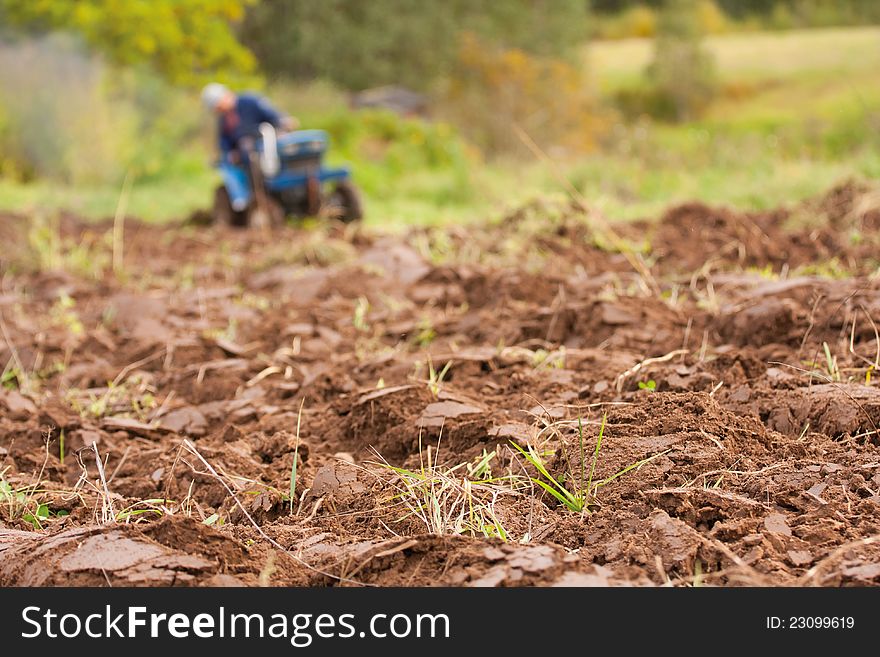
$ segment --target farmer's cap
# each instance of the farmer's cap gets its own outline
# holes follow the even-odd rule
[[[207,109],[211,110],[215,110],[224,97],[226,97],[230,92],[228,88],[222,84],[218,83],[210,83],[203,88],[201,96],[202,102]]]

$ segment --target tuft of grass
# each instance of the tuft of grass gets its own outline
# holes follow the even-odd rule
[[[66,393],[65,398],[69,405],[83,417],[101,418],[108,416],[127,416],[143,421],[147,418],[149,412],[157,407],[156,389],[149,381],[136,375],[118,383],[110,381],[106,388],[98,388],[85,390],[71,389]]]
[[[420,441],[420,467],[416,470],[391,465],[381,457],[377,465],[397,476],[394,485],[398,492],[390,500],[400,502],[408,511],[399,521],[412,517],[417,518],[432,535],[466,535],[476,537],[496,538],[507,542],[509,535],[496,511],[496,504],[502,495],[515,494],[520,487],[520,479],[514,476],[492,477],[490,464],[497,455],[496,451],[485,452],[472,463],[460,463],[451,467],[439,465],[436,461],[436,451],[429,446],[423,452]]]
[[[531,360],[531,365],[536,369],[562,369],[565,365],[565,360],[566,354],[565,347],[561,346],[559,349],[550,351],[540,348],[533,352]]]
[[[369,332],[369,325],[366,319],[366,317],[370,309],[370,304],[368,299],[364,296],[360,296],[355,307],[353,320],[353,324],[356,330],[360,332]]]
[[[428,378],[427,385],[433,397],[437,398],[442,387],[442,383],[452,364],[452,361],[447,361],[443,368],[439,372],[435,370],[433,363],[429,355],[428,358]]]
[[[592,455],[592,459],[588,475],[586,468],[586,448],[582,420],[578,417],[578,442],[580,454],[580,477],[570,462],[568,472],[561,477],[554,477],[548,470],[537,450],[532,445],[527,445],[527,450],[512,440],[511,444],[537,471],[540,476],[531,478],[532,482],[540,487],[571,512],[590,513],[590,507],[599,506],[598,497],[598,490],[632,470],[637,469],[668,452],[668,450],[661,452],[629,465],[612,475],[598,481],[594,480],[597,465],[607,421],[607,414],[603,414],[601,426]],[[564,481],[577,482],[574,486],[566,485]]]
[[[20,387],[24,377],[19,369],[10,361],[0,375],[0,386],[8,390],[14,390]]]
[[[540,473],[541,478],[532,478],[532,482],[543,489],[571,511],[580,512],[587,510],[594,494],[592,482],[606,424],[607,413],[603,418],[593,454],[589,477],[586,474],[586,459],[584,433],[582,419],[578,417],[578,438],[580,453],[580,463],[581,467],[580,486],[571,490],[550,474],[538,452],[529,444],[528,451],[515,442],[511,441],[512,446]],[[571,471],[569,479],[574,480],[574,473]]]
[[[430,317],[424,316],[418,321],[417,330],[413,338],[414,343],[420,347],[424,348],[430,345],[436,338],[437,334]]]
[[[68,515],[66,510],[53,511],[47,502],[37,499],[46,491],[41,490],[39,484],[35,484],[22,487],[16,487],[5,477],[8,467],[0,470],[0,519],[7,523],[22,520],[32,526],[37,531],[44,529],[47,523],[54,519],[60,518]]]
[[[831,381],[835,382],[839,382],[842,380],[840,371],[836,357],[832,355],[830,348],[827,342],[823,342],[823,349],[826,360],[826,367],[827,373]]]
[[[296,491],[295,493],[297,479],[298,463],[299,459],[298,454],[300,442],[300,434],[302,413],[305,401],[305,396],[301,402],[298,413],[296,430],[295,445],[289,485],[289,512],[292,516],[294,512],[294,502],[296,498]]]
[[[61,270],[86,278],[99,279],[110,263],[109,232],[84,231],[78,240],[62,236],[58,216],[51,219],[41,212],[37,212],[33,217],[28,230],[27,240],[33,268],[39,271]]]
[[[169,500],[162,498],[153,498],[138,501],[117,512],[114,517],[115,521],[127,524],[150,520],[174,514],[172,506],[176,504],[173,500]]]
[[[50,310],[50,316],[55,325],[63,327],[66,331],[74,336],[82,335],[84,331],[84,327],[76,310],[76,301],[67,294],[62,292]]]
[[[192,496],[193,490],[193,483],[191,482],[189,491],[183,500],[179,502],[166,498],[152,498],[135,501],[113,515],[113,521],[117,523],[131,524],[148,523],[166,516],[182,515],[189,518],[193,517],[194,510],[205,525],[222,525],[224,521],[222,516],[218,513],[214,513],[207,517]]]

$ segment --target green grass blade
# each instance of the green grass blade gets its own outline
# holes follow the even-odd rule
[[[301,403],[297,418],[296,436],[296,440],[290,479],[289,502],[289,513],[293,516],[294,508],[294,502],[296,495],[295,491],[297,478],[298,462],[298,454],[300,439],[301,420],[303,407],[305,402],[305,396]]]
[[[567,489],[561,484],[547,471],[540,458],[530,452],[528,452],[515,442],[511,441],[511,443],[527,460],[531,464],[538,470],[540,474],[553,484],[557,488],[568,493]]]
[[[542,480],[536,479],[531,480],[544,489],[561,503],[571,510],[576,511],[580,511],[583,507],[580,499],[572,495],[565,489],[557,490]]]
[[[671,450],[665,450],[665,451],[655,454],[650,457],[629,465],[613,475],[607,478],[602,480],[596,484],[596,488],[604,486],[623,475],[632,470],[637,469],[659,457],[669,452]]]
[[[593,456],[589,478],[587,484],[587,493],[588,495],[593,487],[592,484],[598,459],[598,457],[601,447],[607,420],[607,413],[604,413]]]

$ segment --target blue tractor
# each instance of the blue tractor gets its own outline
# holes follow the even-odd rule
[[[278,135],[272,125],[265,123],[260,125],[260,135],[246,151],[250,156],[241,161],[222,160],[218,165],[223,181],[216,191],[213,210],[214,220],[219,223],[240,227],[275,225],[281,224],[287,216],[303,217],[318,216],[333,218],[347,223],[361,219],[363,214],[360,194],[351,179],[351,171],[346,167],[329,167],[324,165],[323,159],[328,147],[328,136],[323,130],[300,130]]]

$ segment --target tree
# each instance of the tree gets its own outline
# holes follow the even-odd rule
[[[80,35],[90,47],[103,53],[112,62],[121,65],[148,64],[171,82],[193,84],[211,77],[236,79],[253,73],[256,63],[252,54],[238,42],[230,24],[243,18],[245,6],[255,0],[83,0],[59,2],[55,0],[0,0],[0,22],[35,32],[58,30],[67,31]]]
[[[458,54],[461,34],[470,32],[504,47],[517,48],[542,56],[558,56],[571,53],[585,40],[587,4],[584,0],[522,0],[498,2],[491,0],[447,0],[443,3],[415,0],[263,0],[249,7],[239,33],[243,42],[253,50],[264,70],[270,75],[289,78],[319,77],[331,80],[349,89],[358,89],[383,84],[395,83],[426,90],[436,79],[450,72]]]
[[[677,121],[685,121],[695,118],[710,102],[716,91],[716,73],[713,57],[702,47],[702,36],[696,10],[698,0],[666,0],[660,13],[653,60],[646,71],[657,104],[664,109],[662,113]]]
[[[466,33],[462,39],[454,74],[450,76],[439,104],[440,112],[459,126],[463,134],[489,154],[509,153],[523,149],[517,129],[522,129],[534,140],[555,152],[565,151],[570,154],[588,152],[596,146],[597,137],[608,125],[591,88],[586,82],[584,69],[562,59],[531,54],[517,48],[502,48],[471,33]]]

